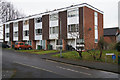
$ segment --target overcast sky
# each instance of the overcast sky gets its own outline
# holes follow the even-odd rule
[[[119,26],[118,25],[118,1],[120,1],[120,0],[6,0],[12,3],[15,7],[16,8],[22,12],[23,13],[27,15],[31,15],[41,13],[41,12],[45,12],[47,10],[52,10],[61,8],[76,4],[87,3],[103,11],[104,13],[104,28],[115,27]]]

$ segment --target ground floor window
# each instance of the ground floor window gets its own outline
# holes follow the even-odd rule
[[[42,35],[42,29],[36,29],[36,35]]]
[[[18,32],[14,32],[14,37],[18,37]]]
[[[26,42],[28,43],[28,44],[32,46],[32,42],[30,40]]]
[[[6,33],[6,38],[10,37],[9,36],[9,33]]]
[[[72,25],[68,25],[68,32],[78,32],[79,30],[79,25],[77,24],[70,24]]]
[[[50,27],[50,34],[57,34],[59,29],[59,27],[57,26],[53,27]]]

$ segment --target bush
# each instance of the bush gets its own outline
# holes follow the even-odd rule
[[[118,42],[115,47],[116,50],[120,52],[120,42]]]

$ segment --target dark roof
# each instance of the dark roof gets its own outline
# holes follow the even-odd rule
[[[116,36],[117,30],[120,28],[117,27],[113,27],[115,28],[105,28],[104,31],[104,36]]]

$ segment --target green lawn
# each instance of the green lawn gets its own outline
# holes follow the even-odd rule
[[[43,51],[33,52],[31,53],[40,54],[47,54],[51,53],[60,52],[56,50],[45,50],[47,51]]]
[[[94,60],[94,58],[89,54],[91,53],[85,52],[82,53],[83,58],[82,59],[80,58],[78,53],[75,51],[71,51],[64,53],[62,53],[63,58],[75,60],[81,60],[94,61],[105,62],[105,56],[106,53],[113,53],[117,56],[116,57],[115,63],[117,64],[118,63],[118,59],[117,55],[118,57],[118,52],[114,50],[109,50],[105,51],[104,49],[101,60],[98,59]],[[113,63],[112,56],[106,56],[107,57],[107,61],[106,62],[109,63]],[[52,57],[60,57],[60,54],[55,54],[57,55],[52,55]],[[97,51],[96,52],[97,59],[99,57],[99,53],[101,52]],[[92,55],[94,52],[95,51],[91,51]]]
[[[47,51],[43,50],[15,50],[18,52],[23,52],[36,54],[45,54],[58,52],[60,51],[54,50],[45,50]]]

